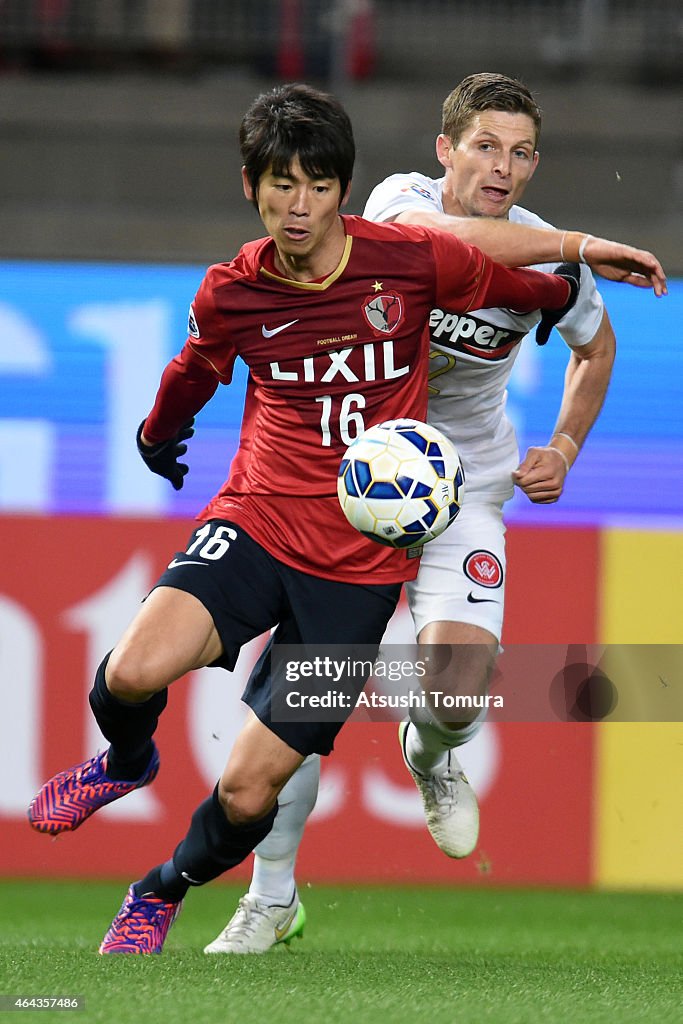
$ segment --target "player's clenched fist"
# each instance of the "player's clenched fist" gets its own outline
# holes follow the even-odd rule
[[[533,447],[528,450],[524,459],[512,475],[513,481],[527,496],[533,503],[554,503],[560,498],[569,469],[569,463],[563,452],[551,446]]]

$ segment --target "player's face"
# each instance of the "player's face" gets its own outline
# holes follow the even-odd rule
[[[439,135],[437,142],[437,156],[446,169],[443,198],[445,212],[454,215],[500,217],[506,216],[511,206],[519,201],[537,165],[538,154],[535,150],[536,129],[533,121],[527,114],[490,110],[476,114],[455,144],[445,135]]]
[[[318,266],[333,258],[339,246],[343,247],[345,237],[342,223],[339,218],[340,184],[337,178],[313,179],[304,172],[297,157],[286,175],[275,175],[270,168],[260,179],[257,196],[258,209],[267,232],[274,240],[280,257],[288,266]],[[245,179],[245,194],[251,199],[251,189]]]

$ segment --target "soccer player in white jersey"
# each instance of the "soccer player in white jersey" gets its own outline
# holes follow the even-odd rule
[[[489,681],[502,631],[506,569],[503,508],[517,485],[533,503],[555,503],[562,495],[565,479],[602,407],[612,372],[616,343],[608,315],[588,267],[582,266],[579,299],[562,320],[500,309],[475,310],[461,317],[446,309],[434,309],[429,320],[431,340],[429,420],[456,443],[465,469],[468,493],[456,528],[425,548],[418,579],[406,586],[419,644],[451,645],[454,657],[446,672],[455,673],[461,692],[479,692]],[[529,90],[521,83],[500,74],[468,75],[445,100],[436,152],[445,174],[436,179],[417,173],[392,175],[372,191],[363,214],[374,221],[429,224],[453,230],[449,217],[494,217],[539,227],[551,226],[517,204],[537,167],[541,112]],[[452,750],[473,738],[484,720],[443,723],[428,709],[414,711],[411,721],[400,728],[404,760],[422,794],[428,827],[438,846],[450,857],[465,857],[474,850],[478,836],[478,804]],[[537,325],[536,340],[543,345],[555,322],[570,351],[563,396],[554,429],[546,445],[529,449],[521,463],[513,425],[506,414],[506,387],[523,338]],[[538,269],[554,270],[556,263]]]
[[[570,349],[563,397],[555,425],[546,446],[531,448],[520,462],[514,429],[505,412],[507,383],[522,340],[538,324],[537,341],[547,340],[552,317],[540,322],[541,313],[517,314],[505,309],[476,310],[460,316],[447,309],[433,309],[430,320],[431,343],[429,420],[455,442],[466,470],[467,496],[456,526],[425,547],[417,579],[406,586],[419,643],[451,645],[459,692],[477,692],[487,684],[498,649],[503,620],[506,568],[503,509],[517,485],[533,503],[555,503],[562,495],[565,479],[600,411],[608,387],[615,353],[614,332],[588,266],[582,266],[579,301],[557,326]],[[530,91],[520,82],[498,74],[474,74],[463,80],[446,99],[435,153],[445,173],[436,179],[416,172],[391,175],[371,192],[363,215],[372,220],[429,225],[451,231],[471,242],[461,218],[498,218],[535,226],[550,226],[517,204],[537,167],[541,113]],[[262,952],[302,930],[303,914],[293,923],[288,916],[295,888],[294,863],[306,818],[315,803],[320,759],[309,757],[282,792],[274,828],[257,849],[251,886],[232,919],[205,952]],[[438,846],[450,857],[466,857],[477,845],[479,819],[476,798],[453,752],[475,735],[483,721],[441,722],[432,712],[413,709],[411,720],[400,727],[404,760],[422,795],[428,827]],[[537,268],[554,270],[556,263]]]

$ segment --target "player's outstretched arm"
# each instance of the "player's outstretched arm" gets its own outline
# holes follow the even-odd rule
[[[549,262],[584,262],[597,273],[606,278],[640,287],[652,288],[657,296],[666,294],[666,276],[659,261],[652,253],[621,243],[574,231],[540,228],[510,222],[502,219],[457,217],[447,214],[414,209],[400,213],[395,219],[396,223],[416,224],[445,230],[476,246],[497,261],[509,267],[517,267]]]

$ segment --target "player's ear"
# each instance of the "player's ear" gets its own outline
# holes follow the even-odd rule
[[[347,204],[350,196],[351,190],[351,184],[350,180],[345,190],[344,194],[341,198],[339,205],[340,209]]]
[[[447,135],[441,133],[437,136],[436,143],[436,153],[438,161],[445,167],[450,167],[450,156],[451,152],[454,147],[451,140]]]
[[[247,175],[246,167],[242,165],[241,173],[242,177],[243,191],[247,200],[251,202],[256,202],[256,195]]]
[[[532,167],[531,171],[527,180],[530,180],[534,173],[538,165],[539,159],[539,151],[534,151],[532,162]]]

